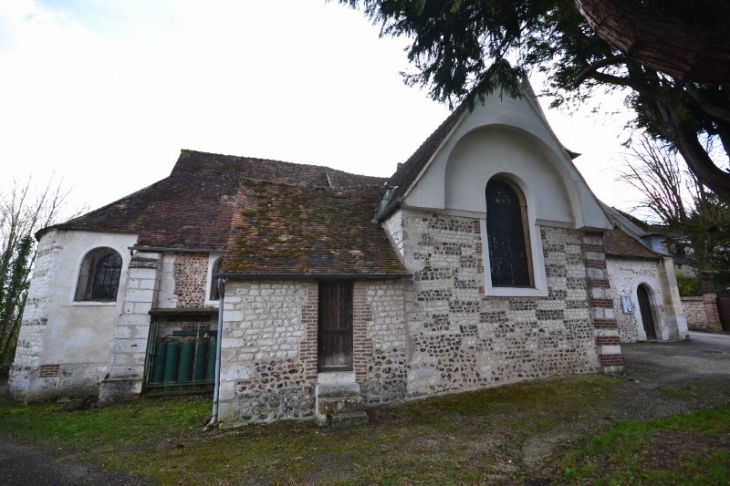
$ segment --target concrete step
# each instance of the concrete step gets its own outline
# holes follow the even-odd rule
[[[329,415],[329,424],[335,428],[346,428],[368,424],[369,418],[366,412],[362,411],[357,411],[355,412],[346,412],[333,414]]]
[[[317,411],[320,414],[331,414],[363,411],[365,407],[364,404],[364,399],[359,395],[341,395],[339,396],[318,396],[316,401]]]

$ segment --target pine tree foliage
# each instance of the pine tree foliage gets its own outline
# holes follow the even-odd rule
[[[411,43],[406,52],[415,72],[404,73],[406,84],[428,86],[432,99],[453,105],[464,100],[469,101],[499,89],[512,96],[517,96],[520,76],[535,70],[545,73],[550,81],[544,92],[554,97],[556,105],[582,103],[600,90],[619,91],[626,94],[626,102],[635,114],[635,125],[678,150],[695,176],[721,198],[730,201],[730,174],[726,169],[730,155],[730,74],[717,67],[711,54],[728,53],[722,68],[730,66],[730,47],[723,51],[718,47],[704,57],[701,44],[688,60],[683,57],[689,50],[689,43],[664,53],[669,40],[651,35],[649,19],[661,21],[663,26],[677,26],[676,37],[702,36],[709,28],[717,45],[730,45],[730,3],[713,0],[425,0],[338,0],[354,8],[362,8],[366,16],[381,27],[381,35],[409,38]],[[634,49],[624,49],[616,42],[607,42],[590,25],[596,18],[614,22],[633,21]],[[679,72],[661,72],[634,55],[640,49],[651,57],[682,66],[696,74],[703,66],[718,72],[715,77],[705,78]],[[606,9],[615,8],[624,17],[611,19]],[[583,13],[587,7],[593,8],[590,21]]]

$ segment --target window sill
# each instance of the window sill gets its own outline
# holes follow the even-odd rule
[[[116,306],[117,302],[118,301],[74,301],[73,300],[72,305],[79,306]]]
[[[539,288],[530,288],[508,287],[488,287],[485,292],[486,297],[547,297],[548,293],[547,288],[543,289]]]

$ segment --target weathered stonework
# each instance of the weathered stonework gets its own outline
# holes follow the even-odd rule
[[[401,216],[406,265],[413,273],[413,280],[407,288],[407,320],[409,340],[408,397],[412,398],[441,393],[456,392],[503,384],[525,379],[572,373],[585,373],[597,370],[596,341],[590,315],[582,233],[563,229],[546,227],[541,230],[548,285],[548,297],[513,298],[503,297],[486,297],[484,293],[485,279],[482,255],[480,220],[403,209]]]
[[[44,345],[43,334],[48,322],[53,286],[58,269],[59,260],[58,256],[63,249],[65,232],[52,231],[39,242],[34,267],[33,284],[29,290],[18,339],[15,358],[9,374],[9,389],[12,396],[16,399],[28,399],[38,393],[52,392],[58,385],[58,377],[40,373],[40,359]]]
[[[363,322],[366,329],[366,340],[355,340],[356,358],[360,347],[365,360],[365,369],[355,368],[359,372],[357,377],[366,406],[370,406],[390,403],[404,399],[406,395],[407,375],[407,342],[405,318],[405,300],[404,283],[400,280],[379,282],[355,282],[355,323]],[[359,314],[357,308],[358,300],[363,307],[363,313]]]
[[[125,274],[129,258],[127,249],[137,238],[133,235],[106,235],[102,238],[98,233],[66,231],[51,229],[42,236],[39,242],[33,275],[19,335],[15,360],[10,371],[9,391],[14,398],[26,401],[85,396],[98,393],[99,384],[107,372],[111,338],[116,320],[122,309],[121,296],[126,290]],[[85,255],[99,247],[111,247],[121,255],[123,263],[117,302],[75,301],[81,261]]]
[[[208,253],[197,253],[178,252],[174,253],[165,253],[162,257],[159,296],[157,304],[157,308],[203,308],[206,303],[206,285],[209,257]]]
[[[300,343],[305,342],[308,327],[302,318],[303,310],[313,306],[316,330],[317,284],[313,281],[243,281],[231,281],[227,283],[224,301],[220,395],[220,416],[224,423],[267,422],[285,418],[300,418],[313,417],[313,400],[312,389],[314,381],[305,359],[311,357],[300,353]],[[316,353],[314,359],[316,374]]]
[[[318,282],[300,281],[228,281],[224,300],[221,384],[221,419],[228,423],[267,422],[282,419],[308,419],[314,416],[314,387],[318,380],[317,363],[317,328]],[[405,396],[405,350],[406,340],[403,313],[403,283],[399,281],[355,281],[353,300],[353,371],[356,382],[360,385],[366,405],[382,404],[401,399]]]
[[[643,329],[639,330],[642,325],[636,315],[640,312],[635,295],[636,289],[641,283],[650,289],[653,310],[659,324],[656,330],[659,339],[665,330],[666,313],[663,304],[664,299],[658,273],[656,261],[645,261],[630,259],[615,259],[609,258],[608,267],[612,287],[615,293],[613,301],[613,306],[618,326],[620,341],[629,343],[647,339]],[[632,300],[632,312],[627,314],[623,312],[621,296],[630,296]]]
[[[703,304],[705,312],[706,329],[718,331],[722,330],[722,326],[719,318],[719,314],[717,306],[717,294],[713,293],[705,293],[703,296]]]
[[[585,233],[582,238],[583,257],[586,269],[588,292],[588,301],[595,334],[595,340],[599,361],[603,369],[608,372],[617,372],[623,370],[624,362],[621,352],[616,316],[613,309],[613,300],[615,293],[611,287],[603,243],[602,233]]]
[[[710,329],[714,329],[708,327],[707,323],[705,306],[703,297],[681,297],[682,304],[688,325],[692,329],[697,329],[701,330]]]
[[[123,295],[124,302],[123,313],[119,318],[115,327],[108,372],[100,386],[99,399],[100,404],[107,404],[130,400],[142,392],[142,388],[150,323],[150,311],[156,304],[159,290],[161,253],[137,253],[130,263],[127,278],[127,292]]]
[[[677,286],[672,259],[668,257],[653,260],[645,259],[612,257],[607,260],[607,267],[614,292],[613,307],[617,322],[621,342],[634,342],[647,339],[644,325],[638,301],[637,288],[642,285],[648,292],[651,307],[655,333],[658,340],[681,340],[687,337],[687,322]],[[632,312],[624,313],[622,297],[630,297]]]

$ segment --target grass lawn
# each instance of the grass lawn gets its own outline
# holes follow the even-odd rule
[[[320,428],[311,423],[288,422],[206,432],[202,428],[211,408],[209,399],[197,397],[144,399],[128,405],[76,410],[66,404],[22,406],[5,401],[0,403],[0,434],[55,450],[65,460],[86,460],[102,465],[105,469],[146,476],[161,484],[619,484],[730,484],[730,407],[647,422],[611,422],[604,419],[610,399],[625,382],[602,374],[517,384],[476,392],[433,398],[370,411],[371,424],[347,430]]]

